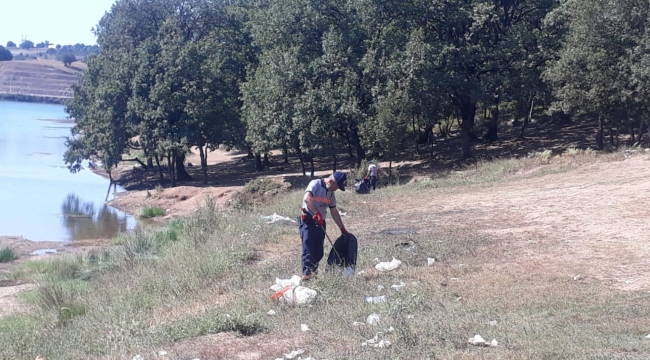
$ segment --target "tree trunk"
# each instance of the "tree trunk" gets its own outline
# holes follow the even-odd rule
[[[204,152],[204,150],[203,146],[198,146],[200,154],[200,158],[202,171],[203,175],[203,179],[202,181],[203,185],[207,185],[208,180],[207,161],[207,146]]]
[[[174,169],[174,165],[175,157],[171,155],[173,154],[170,151],[168,154],[168,169],[171,181],[171,187],[175,187],[176,185],[176,177]]]
[[[263,163],[265,167],[266,168],[270,167],[270,163],[268,155],[268,153],[265,153],[263,159]]]
[[[314,158],[313,154],[309,154],[309,158],[311,167],[311,177],[313,178],[315,175],[314,162]]]
[[[156,164],[159,171],[160,181],[161,186],[164,180],[164,173],[162,167],[161,167],[159,158],[157,154],[156,153],[155,158]]]
[[[347,139],[347,143],[349,155],[350,159],[353,159],[354,157],[349,133],[348,132]]]
[[[184,162],[185,160],[185,155],[183,154],[178,154],[175,152],[176,155],[174,160],[175,164],[177,179],[177,181],[186,181],[193,180],[193,179],[186,171]]]
[[[412,123],[414,136],[416,148],[416,154],[419,155],[420,155],[419,143],[419,128],[416,127],[415,115],[412,115]]]
[[[392,179],[392,160],[390,160],[389,163],[389,184],[391,185],[393,184]]]
[[[333,159],[333,173],[337,171],[337,157],[336,150],[335,147],[332,151]]]
[[[639,121],[639,128],[638,132],[637,141],[641,144],[643,138],[644,132],[644,125],[645,125],[643,121],[641,121],[643,120]]]
[[[260,154],[255,154],[255,167],[256,171],[260,172],[264,170],[264,166],[262,162],[262,158]]]
[[[530,99],[529,102],[528,112],[524,118],[524,120],[521,131],[519,135],[519,139],[524,139],[524,136],[526,128],[532,118],[532,115],[534,107],[534,100],[536,93],[533,93],[533,94]]]
[[[601,115],[600,117],[599,115],[598,120],[599,124],[597,136],[596,140],[597,144],[597,149],[602,150],[604,146],[603,145],[604,126],[604,122]]]
[[[110,169],[107,170],[107,171],[109,178],[109,184],[105,200],[105,202],[109,200],[108,199],[110,192],[111,185],[113,185],[113,183],[112,174]]]
[[[356,165],[357,167],[361,165],[361,163],[365,158],[365,151],[362,146],[359,135],[358,130],[358,129],[354,128],[352,134],[352,139],[351,139],[353,144],[356,149]]]
[[[636,141],[635,139],[634,128],[634,122],[629,120],[628,121],[628,130],[630,137],[629,143],[630,145],[634,145]]]
[[[609,129],[610,141],[610,145],[613,146],[614,146],[614,136],[613,132],[615,131],[613,129],[610,125]]]
[[[460,109],[462,118],[461,129],[461,140],[462,158],[465,159],[469,158],[471,155],[471,146],[473,137],[474,125],[476,109],[476,104],[468,98],[462,100]]]
[[[303,176],[306,176],[306,172],[305,163],[304,155],[300,149],[298,148],[297,150],[301,164]]]
[[[285,142],[285,145],[283,147],[284,163],[286,164],[289,163],[289,159],[288,148]]]
[[[149,169],[153,167],[153,160],[151,156],[148,156],[147,159],[147,169]]]

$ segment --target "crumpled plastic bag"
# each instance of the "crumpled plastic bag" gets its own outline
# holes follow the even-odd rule
[[[390,271],[394,270],[400,266],[402,262],[401,261],[394,258],[393,258],[391,262],[381,262],[375,265],[375,268],[380,271]]]
[[[292,288],[283,293],[281,297],[277,298],[279,302],[289,305],[305,305],[311,303],[318,293],[314,290],[306,287],[301,286],[293,287]]]
[[[287,217],[281,216],[276,213],[272,214],[274,215],[268,216],[261,216],[262,220],[266,221],[267,224],[270,224],[283,221],[281,222],[297,223],[297,221]]]
[[[296,275],[295,275],[288,279],[282,279],[276,278],[276,283],[270,287],[270,289],[277,292],[288,286],[299,286],[301,281],[301,277]]]

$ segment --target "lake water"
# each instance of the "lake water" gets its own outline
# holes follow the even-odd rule
[[[70,135],[70,128],[74,125],[66,120],[67,115],[61,105],[0,101],[0,235],[20,236],[37,241],[69,241],[86,239],[109,238],[121,231],[133,229],[136,225],[135,218],[105,204],[109,181],[87,169],[75,174],[70,173],[63,162],[63,154],[65,150],[65,137]]]

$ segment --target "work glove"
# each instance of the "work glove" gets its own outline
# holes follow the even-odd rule
[[[317,225],[323,227],[325,223],[324,219],[323,218],[321,213],[316,213],[313,217],[313,219]]]
[[[347,235],[350,233],[345,229],[347,228],[343,227],[341,228],[340,229],[342,234]]]

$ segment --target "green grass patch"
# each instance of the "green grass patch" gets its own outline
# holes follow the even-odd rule
[[[141,219],[142,218],[153,218],[159,216],[164,216],[165,214],[165,210],[161,208],[157,207],[146,207],[144,208],[143,208],[140,214]]]
[[[6,263],[11,262],[17,259],[17,257],[13,249],[9,247],[5,246],[0,249],[0,263]]]

